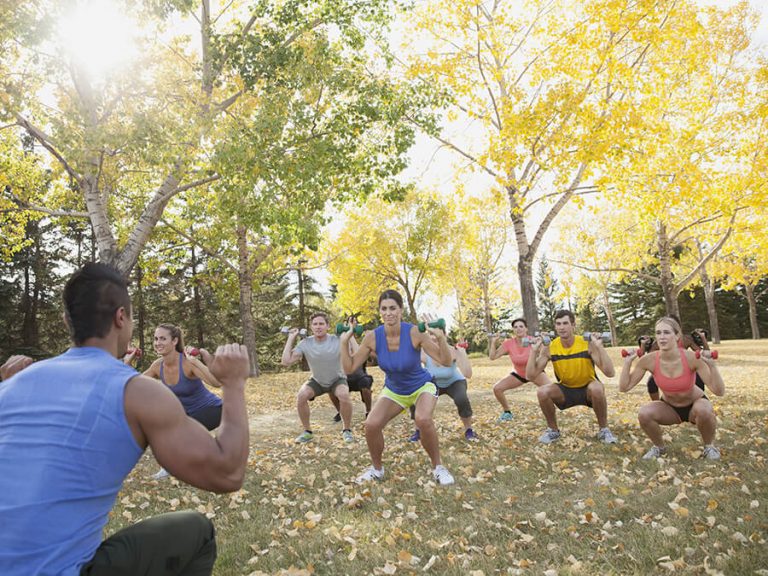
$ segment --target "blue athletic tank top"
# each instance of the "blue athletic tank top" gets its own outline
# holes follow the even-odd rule
[[[133,437],[124,413],[124,392],[126,383],[139,373],[100,348],[80,347],[71,349],[58,357],[35,363],[0,384],[0,538],[0,573],[4,576],[57,575],[76,576],[82,565],[91,559],[102,539],[102,532],[124,479],[137,462],[143,451]]]
[[[410,335],[412,325],[401,321],[400,330],[400,339],[398,352],[391,352],[388,348],[384,326],[379,326],[374,330],[376,341],[376,351],[379,367],[384,371],[386,376],[384,385],[396,394],[409,395],[428,382],[432,381],[432,376],[421,364],[420,351],[413,347]]]
[[[438,364],[428,355],[426,357],[425,367],[427,370],[434,378],[435,383],[438,388],[447,388],[452,384],[465,378],[457,367],[455,359],[450,366],[446,367]]]
[[[179,353],[179,379],[178,383],[174,385],[170,385],[164,380],[163,365],[161,361],[160,368],[160,379],[179,399],[188,415],[210,406],[217,406],[222,404],[221,398],[209,391],[200,378],[187,378],[183,370],[184,353]]]

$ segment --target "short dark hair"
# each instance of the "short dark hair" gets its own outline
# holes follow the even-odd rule
[[[175,350],[180,353],[184,352],[183,334],[181,328],[173,324],[169,323],[160,323],[157,327],[165,330],[169,332],[171,336],[171,339],[177,339]]]
[[[569,317],[571,324],[575,324],[575,317],[574,313],[566,309],[562,309],[557,311],[554,317],[555,320],[565,317]]]
[[[329,317],[326,313],[321,311],[316,311],[318,312],[315,312],[310,316],[309,321],[312,322],[315,318],[320,317],[324,319],[326,324],[330,325]]]
[[[72,340],[78,346],[87,340],[94,337],[103,338],[109,333],[115,311],[122,307],[131,315],[131,303],[126,278],[115,268],[104,263],[89,262],[75,272],[66,283],[63,293],[65,316]]]
[[[524,318],[520,317],[513,320],[512,320],[511,324],[514,328],[514,325],[518,322],[522,322],[525,327],[527,328],[527,326],[528,326],[526,321]]]
[[[378,302],[379,307],[384,299],[391,299],[395,301],[402,310],[403,306],[403,300],[401,295],[397,291],[392,289],[389,289],[382,292],[379,297]]]

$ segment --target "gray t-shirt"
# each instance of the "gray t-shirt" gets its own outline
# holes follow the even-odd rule
[[[318,341],[314,336],[304,339],[296,346],[294,350],[305,357],[311,370],[313,379],[324,388],[328,388],[340,378],[346,378],[341,366],[340,349],[340,340],[336,335],[328,334],[322,341]]]

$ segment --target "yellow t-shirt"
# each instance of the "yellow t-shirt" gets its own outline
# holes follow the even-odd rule
[[[588,343],[581,335],[574,335],[574,342],[570,348],[564,348],[560,337],[555,338],[550,345],[550,355],[556,378],[564,386],[570,388],[582,388],[597,378],[593,361],[588,350]]]

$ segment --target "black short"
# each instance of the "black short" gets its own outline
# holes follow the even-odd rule
[[[364,372],[360,374],[355,374],[347,375],[347,380],[348,386],[350,391],[355,391],[359,392],[363,389],[372,389],[373,377]]]
[[[565,386],[558,382],[557,385],[564,394],[565,400],[562,404],[555,403],[560,410],[565,410],[571,407],[578,406],[583,406],[592,407],[592,403],[588,400],[587,393],[588,385],[578,388],[570,388]]]
[[[689,422],[690,415],[693,405],[693,403],[687,406],[681,407],[674,406],[670,404],[662,397],[661,401],[673,408],[680,418],[681,422]],[[700,398],[708,399],[706,395],[704,395]]]
[[[514,371],[513,370],[510,374],[523,383],[527,383],[531,381],[520,375]]]

